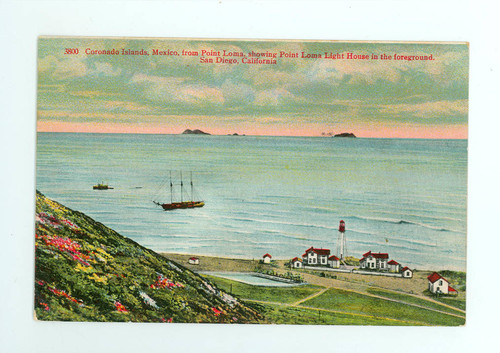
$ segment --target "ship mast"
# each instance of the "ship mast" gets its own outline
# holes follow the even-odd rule
[[[170,170],[170,191],[171,199],[171,203],[173,203],[173,188],[172,177],[172,173]]]
[[[191,194],[191,201],[194,201],[193,187],[192,174],[192,170],[190,173],[190,178]]]
[[[180,172],[180,176],[181,182],[180,180],[181,192],[181,204],[183,201],[183,186],[182,175],[182,171]]]

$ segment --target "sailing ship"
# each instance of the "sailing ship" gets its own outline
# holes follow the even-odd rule
[[[157,201],[153,201],[156,205],[160,206],[165,210],[169,210],[182,209],[202,207],[205,205],[204,201],[195,201],[194,192],[194,188],[192,178],[192,171],[191,174],[190,183],[191,193],[189,197],[192,199],[184,202],[184,194],[185,194],[183,181],[182,178],[182,171],[180,174],[180,193],[181,197],[180,202],[174,202],[173,197],[174,199],[174,184],[172,181],[172,174],[170,171],[170,203],[161,203]]]
[[[98,184],[93,186],[93,189],[96,190],[104,190],[113,189],[113,187],[110,187],[107,183],[101,182],[102,183],[98,183]]]

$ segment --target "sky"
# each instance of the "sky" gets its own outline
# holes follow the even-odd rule
[[[351,132],[360,137],[399,138],[467,138],[469,49],[465,43],[392,43],[337,42],[200,40],[172,39],[88,38],[40,37],[38,44],[38,65],[37,130],[43,132],[143,133],[177,134],[187,129],[200,129],[212,134],[232,134],[292,136],[315,136]],[[201,63],[202,50],[210,52],[242,52],[248,61],[250,52],[277,53],[276,64],[245,64],[237,57],[238,64]],[[381,60],[382,54],[408,56],[432,56],[433,60]],[[199,56],[153,55],[153,49],[164,51],[197,51]],[[121,55],[87,55],[88,50],[99,51],[117,49]],[[147,51],[150,55],[122,55],[122,49]],[[369,60],[348,60],[347,53],[369,56]],[[325,59],[325,53],[344,55],[344,59]],[[301,58],[301,52],[308,54],[321,54],[322,58]],[[298,54],[299,58],[279,57],[280,52]],[[78,49],[78,54],[67,54],[65,49]]]

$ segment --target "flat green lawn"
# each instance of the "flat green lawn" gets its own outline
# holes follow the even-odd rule
[[[238,297],[244,299],[273,302],[286,303],[293,303],[316,293],[322,289],[322,287],[307,285],[303,285],[291,287],[271,287],[255,286],[219,277],[206,275],[209,279],[221,289]]]
[[[262,313],[269,321],[275,324],[311,324],[316,325],[320,324],[331,325],[397,325],[411,325],[407,323],[389,320],[381,318],[367,317],[341,313],[332,313],[319,310],[297,307],[284,306],[269,304],[258,305],[258,311]]]
[[[397,293],[377,288],[368,288],[368,292],[375,295],[381,296],[392,299],[403,301],[405,302],[423,306],[438,310],[455,314],[460,315],[465,315],[461,312],[453,309],[430,301],[401,293]]]
[[[433,298],[438,301],[442,302],[448,305],[456,307],[460,309],[465,310],[466,308],[466,301],[462,299],[453,298],[447,297],[437,297]]]
[[[457,326],[465,324],[465,319],[459,318],[445,314],[440,313],[399,303],[393,302],[356,293],[332,288],[321,295],[305,302],[301,304],[303,306],[342,311],[390,318],[407,321],[413,323],[419,323],[429,325],[434,325]]]

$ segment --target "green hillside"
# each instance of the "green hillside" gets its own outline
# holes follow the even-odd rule
[[[186,322],[257,323],[266,321],[258,313],[242,304],[235,298],[221,290],[208,280],[165,258],[108,228],[79,212],[73,211],[49,199],[37,191],[36,200],[35,259],[35,315],[38,320],[93,321],[172,322]]]

